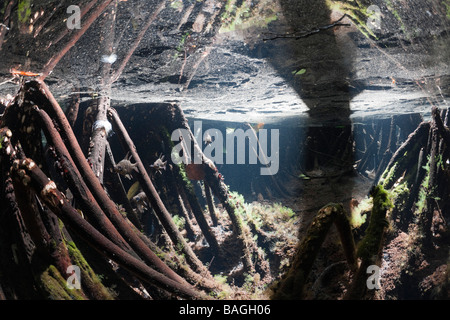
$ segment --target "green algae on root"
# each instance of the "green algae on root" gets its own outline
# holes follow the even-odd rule
[[[371,192],[373,200],[373,205],[371,213],[369,225],[365,236],[358,245],[357,256],[364,260],[365,259],[371,259],[378,254],[385,229],[388,224],[386,217],[387,210],[393,207],[389,193],[380,185],[376,185]]]
[[[51,265],[41,273],[39,277],[42,289],[48,295],[47,297],[52,300],[84,300],[85,298],[82,293],[80,289],[69,289],[65,280],[55,266]]]
[[[92,296],[92,298],[100,300],[112,300],[115,298],[108,289],[102,284],[98,275],[94,272],[77,247],[74,242],[68,241],[67,246],[70,256],[74,264],[80,268],[80,277],[81,285],[87,289],[88,294]]]
[[[274,292],[271,299],[300,299],[304,296],[303,289],[314,262],[325,238],[332,224],[335,223],[340,235],[341,242],[345,252],[348,263],[353,270],[356,268],[356,262],[354,242],[349,222],[342,204],[328,204],[320,210],[312,222],[303,241],[298,246],[292,266],[282,280],[272,289]]]

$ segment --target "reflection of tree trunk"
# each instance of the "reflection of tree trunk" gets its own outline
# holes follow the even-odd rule
[[[354,47],[348,46],[342,42],[342,36],[347,27],[338,25],[349,23],[348,17],[340,15],[336,18],[332,18],[332,13],[328,0],[312,0],[290,1],[279,0],[284,18],[279,21],[278,27],[292,34],[294,38],[288,39],[279,38],[270,42],[271,56],[275,56],[271,63],[298,94],[301,99],[308,107],[308,116],[305,146],[304,159],[306,175],[320,175],[326,172],[344,176],[352,172],[354,163],[353,146],[353,135],[350,116],[350,102],[354,93],[349,88],[353,70]],[[331,188],[333,192],[346,199],[352,197],[352,185],[347,185],[345,189],[339,188]],[[310,188],[311,184],[305,183],[303,188]],[[304,70],[302,74],[297,74],[298,70]]]
[[[44,67],[38,79],[43,81],[53,70],[54,68],[65,55],[77,42],[81,37],[89,28],[96,20],[105,9],[110,5],[113,0],[104,0],[94,11],[82,24],[82,28],[75,33],[65,46],[50,59]]]
[[[15,2],[15,0],[10,0],[7,5],[5,9],[5,10],[2,23],[0,26],[0,50],[1,50],[4,40],[5,35],[7,32],[10,19],[11,11],[12,8]]]
[[[138,46],[142,40],[147,30],[157,17],[161,11],[165,8],[166,2],[165,0],[162,0],[156,9],[149,17],[146,23],[142,28],[134,42],[131,46],[125,57],[118,68],[111,77],[109,85],[118,80],[129,60]]]
[[[58,35],[54,37],[46,47],[46,49],[48,49],[53,45],[55,45],[62,39],[70,32],[70,29],[68,28],[64,28]],[[92,0],[81,9],[80,15],[80,19],[82,19],[96,3],[99,0]]]

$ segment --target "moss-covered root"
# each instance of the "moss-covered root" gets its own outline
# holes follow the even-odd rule
[[[86,298],[80,289],[69,289],[64,278],[60,273],[55,266],[49,265],[38,277],[38,282],[42,290],[48,299],[55,300],[82,300],[86,299]]]
[[[102,284],[100,279],[95,272],[94,272],[77,247],[74,242],[68,241],[67,245],[71,258],[74,264],[80,268],[80,278],[81,286],[88,297],[88,298],[98,300],[113,300],[114,298],[113,294]]]
[[[312,222],[303,241],[299,245],[291,268],[273,291],[272,299],[300,299],[304,296],[303,289],[314,262],[324,240],[332,224],[335,222],[340,234],[343,245],[344,246],[348,261],[353,268],[356,264],[355,249],[352,235],[346,233],[350,232],[350,227],[342,204],[328,204],[320,210]]]
[[[388,225],[387,216],[388,210],[393,207],[388,192],[380,185],[373,187],[371,194],[373,198],[373,205],[371,213],[370,222],[365,236],[358,245],[357,250],[357,256],[362,260],[358,271],[349,290],[346,295],[345,299],[360,299],[364,297],[367,289],[367,268],[371,265],[380,265],[380,254],[382,249],[385,230]]]
[[[379,185],[372,188],[371,195],[373,199],[373,205],[369,224],[365,236],[358,245],[357,256],[363,260],[371,260],[375,262],[380,250],[385,229],[388,225],[386,217],[387,211],[393,206],[388,193],[381,185]]]
[[[63,275],[55,265],[42,266],[42,271],[38,272],[37,277],[37,282],[45,297],[51,300],[83,300],[87,299],[104,300],[110,300],[114,299],[113,295],[103,286],[98,277],[91,268],[73,242],[67,242],[67,247],[73,263],[76,266],[80,268],[80,277],[79,279],[81,287],[79,289],[69,287],[68,282],[67,275]]]

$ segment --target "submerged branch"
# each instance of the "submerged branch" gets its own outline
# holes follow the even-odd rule
[[[7,5],[5,11],[2,23],[0,23],[0,50],[1,50],[4,40],[4,38],[6,34],[9,29],[8,27],[11,15],[11,11],[15,2],[15,0],[10,0]]]
[[[280,39],[291,39],[298,40],[304,38],[306,38],[332,28],[340,26],[350,26],[350,24],[346,23],[341,23],[342,20],[346,17],[347,17],[347,14],[344,14],[341,18],[334,22],[328,25],[316,27],[308,31],[305,31],[298,34],[278,35],[276,35],[270,38],[266,38],[262,40],[266,41]]]

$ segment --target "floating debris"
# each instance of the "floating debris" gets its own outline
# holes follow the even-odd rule
[[[130,200],[139,192],[140,188],[140,184],[137,180],[130,188],[127,193],[127,199]]]
[[[36,73],[27,71],[21,71],[14,68],[11,68],[10,71],[11,74],[15,76],[21,76],[36,77],[41,75],[40,73]]]
[[[115,54],[110,54],[112,55],[107,56],[109,55],[104,55],[101,57],[101,61],[104,63],[106,63],[113,64],[117,59],[117,55]]]

